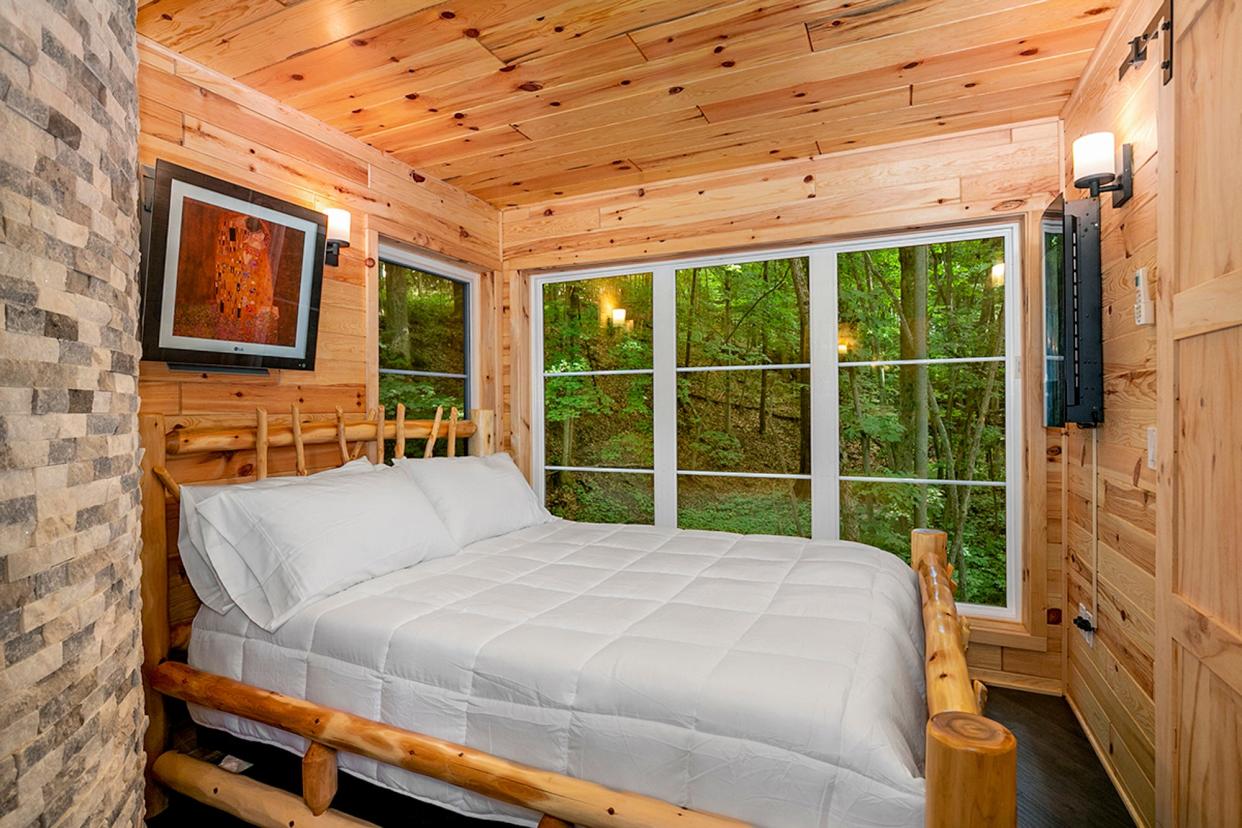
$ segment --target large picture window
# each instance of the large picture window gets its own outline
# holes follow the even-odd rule
[[[567,518],[861,541],[906,556],[913,526],[945,528],[965,601],[977,613],[1016,618],[1020,564],[1020,402],[1016,226],[1008,224],[744,255],[668,262],[637,271],[618,268],[550,275],[534,279],[535,479],[552,511]]]
[[[439,405],[447,412],[455,405],[466,417],[471,403],[472,296],[475,274],[460,272],[450,266],[420,257],[401,249],[383,247],[379,263],[379,402],[392,417],[398,404],[405,404],[408,418],[430,418]]]

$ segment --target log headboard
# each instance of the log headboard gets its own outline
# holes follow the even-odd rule
[[[383,406],[368,416],[359,414],[302,412],[294,405],[288,413],[270,414],[262,408],[250,413],[210,413],[176,416],[140,415],[142,519],[141,589],[144,666],[153,667],[166,659],[171,648],[186,646],[190,625],[200,604],[180,562],[177,544],[179,517],[178,497],[180,484],[247,482],[271,476],[300,475],[333,467],[366,453],[376,462],[383,462],[386,440],[394,441],[394,456],[405,457],[407,441],[424,440],[424,456],[429,456],[437,441],[443,439],[449,455],[456,453],[457,439],[467,439],[471,455],[492,454],[496,448],[493,410],[472,409],[469,419],[459,420],[456,408],[446,418],[440,409],[433,420],[407,420],[401,404],[392,420],[386,418]],[[149,738],[161,744],[147,756],[159,755],[166,731],[162,707],[153,710],[151,701],[159,696],[148,692]]]

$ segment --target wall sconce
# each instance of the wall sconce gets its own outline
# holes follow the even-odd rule
[[[626,309],[622,307],[616,307],[611,312],[611,321],[614,326],[621,327],[626,324]]]
[[[1005,282],[1005,265],[1004,261],[998,261],[992,267],[990,273],[990,282],[992,286],[998,288],[1003,286]]]
[[[1114,135],[1110,132],[1098,132],[1084,135],[1073,142],[1073,170],[1075,187],[1089,189],[1092,198],[1098,198],[1102,192],[1113,192],[1113,207],[1121,207],[1132,197],[1132,176],[1133,154],[1131,144],[1122,144],[1122,170],[1119,177],[1116,172]]]
[[[335,267],[339,265],[339,258],[340,250],[350,246],[351,215],[347,210],[336,208],[326,208],[324,211],[328,217],[327,238],[325,250],[325,264]]]

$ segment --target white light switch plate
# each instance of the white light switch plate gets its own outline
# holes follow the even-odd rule
[[[1146,429],[1147,453],[1146,464],[1149,470],[1157,470],[1157,430],[1155,426],[1148,426]]]

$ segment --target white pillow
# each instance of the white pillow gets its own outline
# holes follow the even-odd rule
[[[416,482],[434,506],[449,532],[460,546],[550,521],[551,517],[507,453],[478,457],[415,459],[396,460],[396,467]]]
[[[230,598],[256,624],[272,633],[305,605],[358,583],[433,558],[454,554],[459,549],[422,492],[403,473],[388,467],[377,467],[373,472],[307,480],[299,485],[244,491],[223,491],[199,506],[199,517],[219,534],[204,532],[205,551]],[[249,577],[239,574],[239,563],[249,570]]]
[[[194,484],[181,486],[178,552],[191,584],[202,603],[220,614],[226,613],[235,606],[221,583],[221,579],[206,556],[203,537],[204,530],[217,535],[214,529],[199,519],[198,510],[202,503],[222,492],[275,488],[338,475],[372,471],[375,467],[367,458],[359,458],[343,465],[305,477],[294,476],[269,478],[244,484]]]

